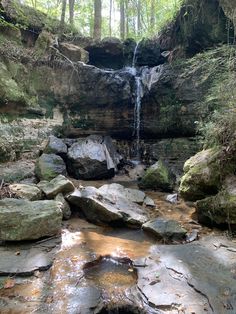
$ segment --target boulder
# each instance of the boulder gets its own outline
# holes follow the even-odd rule
[[[53,179],[49,182],[44,182],[44,181],[39,185],[38,183],[38,186],[41,186],[41,188],[44,193],[48,199],[53,199],[57,195],[61,193],[64,195],[70,192],[73,192],[75,188],[72,182],[62,175],[59,175]]]
[[[178,201],[178,194],[177,193],[168,195],[167,194],[166,201],[172,204],[176,204]]]
[[[93,187],[87,187],[79,190],[75,190],[72,194],[67,197],[67,200],[73,205],[79,208],[83,213],[88,220],[95,223],[103,223],[117,225],[140,226],[147,220],[147,216],[143,209],[139,205],[134,203],[123,197],[118,196],[120,195],[107,194],[100,190]]]
[[[198,219],[201,223],[203,223],[210,225],[214,224],[221,225],[236,225],[236,176],[226,178],[221,190],[214,196],[208,197],[204,199],[197,201],[196,204]]]
[[[142,226],[143,230],[145,230],[152,233],[156,236],[161,239],[168,240],[182,240],[185,236],[187,232],[177,221],[173,220],[168,220],[160,218],[158,218],[147,222]]]
[[[165,191],[172,191],[174,187],[175,181],[175,177],[164,163],[160,160],[157,162],[149,168],[147,170],[141,180],[138,184],[140,188],[145,189],[159,190],[158,189]]]
[[[63,215],[63,219],[66,220],[70,219],[71,215],[71,212],[70,207],[68,203],[65,199],[62,193],[58,194],[55,198],[55,201],[59,203],[59,208],[60,206]]]
[[[79,139],[77,143],[73,144],[68,151],[68,169],[72,176],[78,179],[83,179],[87,180],[92,179],[101,179],[110,178],[114,176],[116,171],[120,160],[120,156],[116,152],[114,146],[109,138],[104,138],[101,136],[90,136],[84,139]]]
[[[66,167],[65,163],[61,157],[54,154],[42,154],[38,159],[36,163],[35,169],[35,173],[37,177],[41,180],[50,180],[54,178],[60,174],[65,175],[67,174]]]
[[[31,184],[32,185],[26,184],[13,184],[9,186],[9,188],[13,194],[14,193],[17,197],[24,199],[28,199],[26,200],[33,201],[40,200],[42,197],[42,193],[40,189],[36,186]]]
[[[146,196],[145,193],[139,190],[135,189],[126,188],[123,186],[119,184],[114,183],[112,184],[108,184],[104,185],[98,189],[100,193],[101,193],[107,197],[111,198],[112,199],[119,198],[123,198],[135,203],[142,205]]]
[[[65,143],[60,139],[52,135],[48,137],[49,138],[45,148],[44,151],[45,154],[56,154],[62,156],[66,155],[67,153],[67,147]]]
[[[194,201],[205,198],[207,196],[216,194],[220,185],[220,169],[218,159],[219,161],[219,151],[212,149],[208,149],[202,151],[198,153],[194,156],[187,160],[184,166],[184,175],[181,180],[179,191],[181,196],[186,200],[190,201]]]
[[[88,63],[89,59],[89,53],[84,49],[76,45],[69,43],[62,42],[64,43],[60,43],[59,48],[61,53],[64,55],[73,62],[82,61],[80,62]]]
[[[44,237],[56,235],[61,229],[62,214],[61,210],[58,205],[55,201],[33,201],[14,199],[4,199],[0,201],[0,241],[10,241],[33,240],[38,239]]]

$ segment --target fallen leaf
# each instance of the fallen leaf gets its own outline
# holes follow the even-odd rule
[[[4,289],[9,289],[14,287],[15,285],[15,280],[11,278],[7,278],[5,282],[4,283]]]
[[[45,302],[48,304],[49,304],[53,302],[53,296],[49,296],[47,297]]]

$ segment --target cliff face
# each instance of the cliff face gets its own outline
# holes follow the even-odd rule
[[[25,28],[24,33],[14,28],[2,26],[0,40],[0,104],[2,152],[6,159],[16,159],[22,152],[30,151],[39,144],[49,133],[54,132],[74,137],[97,133],[110,135],[118,140],[134,140],[134,126],[135,78],[130,69],[110,70],[102,69],[79,62],[71,62],[66,55],[62,55],[60,48],[67,49],[65,53],[73,53],[73,58],[78,56],[78,60],[88,60],[87,54],[91,54],[90,62],[108,68],[107,60],[112,60],[116,54],[119,62],[112,65],[118,68],[131,61],[135,43],[131,40],[121,44],[120,40],[108,39],[96,43],[88,39],[79,38],[73,41],[68,37],[60,39],[59,47],[55,47],[53,35],[45,31],[42,24],[35,42],[31,40],[25,41],[31,37]],[[153,145],[160,142],[163,138],[168,140],[186,138],[190,140],[191,154],[193,153],[192,137],[196,135],[196,123],[208,115],[217,105],[217,95],[215,102],[208,102],[209,91],[221,80],[228,69],[225,60],[228,54],[228,47],[213,49],[216,44],[227,42],[228,34],[226,27],[227,18],[224,12],[233,19],[231,1],[222,0],[222,9],[215,0],[202,1],[198,0],[190,5],[190,0],[189,5],[184,6],[176,19],[158,41],[143,41],[138,55],[138,61],[140,65],[151,63],[152,68],[141,67],[143,87],[141,118],[141,138]],[[212,47],[212,50],[190,59],[172,61],[170,66],[161,52],[168,49],[169,60],[176,49],[177,45],[181,45],[187,55],[190,50],[194,53],[207,47]],[[143,154],[149,150],[148,160],[153,151],[143,143]],[[15,19],[8,9],[5,14],[9,21]],[[195,19],[193,25],[183,33],[183,27],[187,27]],[[103,47],[109,56],[104,59]],[[152,159],[159,158],[158,151]],[[12,145],[7,145],[9,137]],[[28,29],[33,27],[30,21]],[[150,58],[147,57],[147,50],[150,54]],[[165,151],[162,145],[161,151]],[[198,14],[194,15],[196,9]]]

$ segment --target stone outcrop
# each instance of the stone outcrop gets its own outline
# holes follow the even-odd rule
[[[198,153],[194,156],[187,160],[184,166],[184,175],[181,179],[180,187],[179,190],[180,194],[185,200],[194,201],[205,198],[207,196],[216,194],[220,186],[220,178],[221,178],[219,162],[219,150],[209,149],[208,150],[204,150]]]
[[[0,241],[10,241],[33,240],[48,236],[52,236],[57,234],[61,228],[62,214],[61,210],[58,205],[56,201],[36,201],[32,202],[27,200],[9,199],[4,199],[0,201]]]
[[[89,53],[85,50],[82,48],[70,43],[66,43],[62,42],[59,47],[61,53],[65,56],[70,60],[74,62],[76,62],[80,61],[86,63],[90,62],[89,61]]]
[[[166,50],[173,51],[177,49],[178,51],[177,55],[182,57],[186,56],[191,56],[208,48],[223,43],[227,43],[229,40],[233,42],[234,36],[232,27],[230,27],[230,22],[227,18],[220,4],[224,4],[224,8],[226,8],[224,1],[212,0],[186,0],[184,3],[174,21],[169,25],[168,25],[159,38],[161,49]],[[226,10],[226,14],[230,17],[231,14]],[[227,32],[226,28],[227,23],[229,24],[229,28]],[[232,8],[233,4],[229,6]]]

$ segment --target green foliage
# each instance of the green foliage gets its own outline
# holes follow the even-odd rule
[[[140,12],[138,12],[138,0],[129,0],[124,2],[126,3],[125,14],[126,38],[133,38],[140,39],[143,37],[151,37],[157,34],[162,28],[166,24],[171,21],[178,11],[183,0],[157,0],[159,1],[149,0],[140,1]],[[71,28],[67,26],[66,32],[70,33],[74,33],[76,32],[85,36],[92,36],[93,30],[94,0],[79,0],[75,5],[74,27]],[[57,19],[59,24],[61,12],[62,1],[54,0],[50,1],[42,0],[24,0],[23,3],[46,14],[52,18],[46,21],[46,26],[49,31],[55,30],[53,19]],[[120,0],[112,0],[111,21],[112,19],[112,31],[111,36],[120,37]],[[110,36],[109,27],[110,0],[102,0],[102,37]],[[28,19],[31,19],[32,13],[28,13],[26,17],[24,13],[22,16],[23,25],[28,25],[29,23]],[[69,5],[67,2],[66,19],[66,23],[69,23]],[[141,22],[140,29],[138,29],[138,14],[141,18]]]
[[[201,121],[199,124],[199,131],[203,138],[203,143],[205,148],[214,147],[218,147],[221,149],[220,162],[222,169],[222,173],[234,171],[236,158],[236,92],[235,87],[236,75],[235,71],[236,67],[236,54],[235,47],[223,46],[213,51],[202,54],[201,53],[202,61],[209,63],[209,73],[213,78],[213,82],[207,94],[205,101],[205,105],[213,109],[213,113],[205,120]]]

